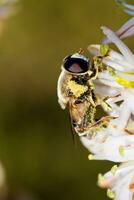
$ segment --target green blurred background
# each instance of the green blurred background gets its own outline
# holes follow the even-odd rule
[[[77,146],[75,147],[72,140],[68,116],[67,112],[61,110],[57,102],[56,89],[57,80],[60,72],[60,67],[62,59],[67,55],[76,51],[82,46],[88,56],[87,45],[95,43],[99,43],[103,37],[99,27],[104,24],[115,30],[129,18],[116,4],[113,0],[56,0],[21,0],[18,6],[18,13],[6,21],[3,34],[0,39],[0,159],[6,171],[8,190],[11,196],[8,199],[23,200],[68,200],[78,199],[76,200],[97,199],[102,200],[107,199],[104,191],[98,188],[96,184],[97,178],[97,174],[101,172],[103,173],[110,169],[112,163],[104,161],[88,161],[87,157],[88,153],[80,143],[77,137]],[[133,38],[125,40],[130,48],[134,49]]]

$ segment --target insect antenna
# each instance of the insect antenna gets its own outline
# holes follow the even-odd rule
[[[78,52],[79,54],[83,55],[84,53],[84,49],[80,48]]]

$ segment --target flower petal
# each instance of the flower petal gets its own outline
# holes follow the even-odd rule
[[[120,94],[120,89],[103,84],[99,79],[94,81],[95,87],[95,92],[103,97],[104,97],[111,96],[109,97],[115,96],[119,94]]]
[[[126,22],[126,23],[122,25],[120,29],[117,31],[116,30],[116,35],[121,39],[123,39],[131,36],[134,35],[134,17],[130,19]],[[104,44],[109,44],[111,42],[108,38],[104,38],[103,41]]]
[[[126,61],[126,63],[115,60],[113,58],[109,57],[105,57],[104,59],[103,57],[103,63],[108,66],[110,66],[116,70],[123,71],[128,69],[132,69],[132,66],[128,63]]]
[[[102,26],[101,28],[103,31],[103,32],[111,42],[115,44],[123,55],[125,59],[126,59],[128,63],[132,64],[133,67],[134,60],[134,56],[130,50],[118,37],[113,31],[106,27]]]
[[[91,139],[90,139],[86,137],[81,137],[81,141],[86,148],[91,152],[93,156],[92,157],[93,160],[107,160],[115,162],[121,162],[132,161],[134,156],[134,136],[132,135],[109,136],[108,132],[104,134],[104,132],[99,132],[98,135]],[[116,132],[114,134],[118,132],[116,130],[112,130]],[[126,134],[122,132],[121,132],[120,134]]]
[[[89,45],[88,48],[89,52],[94,56],[100,56],[101,55],[100,50],[101,45],[97,44],[92,44],[94,45]],[[124,60],[124,57],[119,53],[111,49],[110,48],[108,55],[114,59],[116,59],[122,61]]]

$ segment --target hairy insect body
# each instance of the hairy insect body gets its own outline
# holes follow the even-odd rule
[[[97,98],[95,94],[94,95],[93,85],[91,84],[90,77],[88,74],[85,75],[77,77],[73,76],[68,85],[69,86],[68,88],[69,92],[70,90],[69,97],[71,100],[70,105],[69,105],[73,122],[73,125],[76,131],[76,132],[80,132],[82,133],[88,130],[88,128],[93,122],[94,124],[97,102]],[[73,80],[73,85],[72,83]],[[70,83],[71,81],[71,85]]]
[[[98,105],[101,105],[106,107],[106,103],[98,96],[95,94],[93,81],[97,78],[99,67],[94,65],[93,64],[86,72],[82,73],[78,73],[71,72],[62,68],[62,72],[59,78],[58,83],[58,91],[59,103],[64,110],[67,105],[69,108],[71,120],[72,125],[76,133],[80,135],[91,134],[95,132],[99,129],[107,125],[109,120],[107,117],[105,117],[97,121],[95,119],[96,110]],[[72,70],[76,70],[76,64],[79,64],[79,60],[75,60],[75,68],[73,65],[71,61],[71,67],[69,69],[72,67],[71,71]],[[82,65],[78,65],[77,70],[77,71],[82,69],[79,68]]]

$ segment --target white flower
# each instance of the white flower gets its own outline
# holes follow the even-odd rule
[[[134,56],[132,52],[128,48],[117,36],[114,32],[109,29],[105,27],[102,27],[102,30],[109,40],[117,46],[121,53],[110,50],[108,56],[105,56],[102,60],[102,61],[105,65],[110,66],[113,70],[114,74],[112,74],[107,70],[99,74],[99,78],[98,79],[95,83],[96,87],[96,92],[103,96],[111,95],[111,98],[109,98],[108,103],[112,106],[112,111],[108,114],[113,115],[115,114],[119,118],[112,120],[112,124],[116,125],[117,136],[120,131],[119,130],[123,131],[122,132],[126,130],[127,125],[131,118],[131,115],[134,115],[134,108],[133,104],[134,100],[134,64],[133,66],[134,60]],[[88,49],[92,54],[96,56],[100,55],[100,45],[91,45]],[[117,102],[121,102],[119,101],[124,101],[119,105],[117,105]],[[106,129],[108,130],[106,131],[111,133],[111,129]],[[107,86],[107,90],[105,89]]]
[[[109,188],[107,192],[107,194],[110,198],[114,198],[116,200],[130,200],[134,199],[134,161],[130,162],[128,162],[123,164],[118,167],[116,165],[107,173],[103,176],[100,174],[99,173],[98,180],[98,185],[103,188]]]
[[[134,55],[126,45],[119,38],[116,33],[106,27],[102,27],[103,32],[107,37],[106,41],[110,43],[114,43],[118,49],[119,49],[120,53],[110,49],[107,56],[102,57],[102,62],[107,66],[107,70],[99,73],[98,79],[94,81],[95,87],[95,92],[104,98],[105,97],[109,96],[107,103],[111,106],[111,110],[107,112],[111,119],[109,123],[108,127],[98,130],[95,134],[86,136],[81,138],[83,145],[92,153],[88,156],[90,160],[98,159],[99,160],[109,160],[115,162],[119,162],[124,163],[117,167],[116,165],[107,173],[103,176],[99,173],[98,185],[103,188],[108,188],[107,193],[108,196],[116,200],[134,200]],[[90,45],[88,49],[95,56],[101,56],[101,45]],[[128,28],[132,35],[134,31],[130,27],[130,23],[134,24],[134,18],[128,22]],[[121,30],[126,30],[126,38],[128,33],[125,25]]]
[[[134,135],[130,135],[125,133],[125,132],[117,130],[114,128],[115,129],[111,130],[106,129],[102,131],[99,131],[96,135],[91,138],[85,137],[81,137],[81,141],[83,144],[91,153],[89,156],[89,159],[92,160],[107,160],[115,162],[124,162],[132,160],[134,160]],[[113,135],[110,135],[110,130]],[[117,134],[119,136],[114,136]]]

